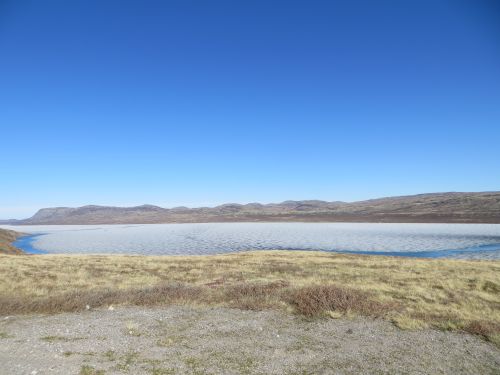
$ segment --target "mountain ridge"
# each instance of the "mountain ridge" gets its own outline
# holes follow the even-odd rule
[[[202,207],[194,208],[182,207],[165,208],[148,204],[132,207],[124,207],[89,205],[78,207],[60,207],[42,208],[29,219],[0,221],[0,224],[29,225],[50,224],[58,225],[69,224],[127,224],[172,223],[266,221],[327,222],[424,222],[481,223],[500,223],[500,191],[490,192],[460,192],[428,193],[405,196],[385,197],[353,202],[311,200],[287,201],[276,203],[263,204],[254,202],[245,204],[235,203],[228,203],[212,207]]]

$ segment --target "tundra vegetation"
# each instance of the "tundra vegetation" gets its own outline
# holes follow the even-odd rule
[[[0,315],[67,312],[121,305],[151,306],[162,305],[220,306],[254,310],[277,309],[300,315],[307,319],[364,316],[386,319],[404,329],[417,329],[429,327],[470,332],[500,345],[500,262],[439,259],[425,259],[337,254],[322,252],[290,251],[256,251],[217,255],[191,256],[51,255],[13,256],[0,254]]]

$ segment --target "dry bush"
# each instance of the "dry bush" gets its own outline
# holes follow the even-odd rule
[[[229,306],[247,310],[260,310],[277,306],[283,301],[282,291],[288,287],[289,283],[285,281],[276,281],[278,282],[262,283],[243,283],[227,286],[221,289],[221,302],[228,304]]]
[[[122,303],[137,305],[152,305],[187,302],[203,302],[207,300],[207,289],[202,287],[178,284],[164,284],[151,287],[133,289],[132,291],[126,290],[122,292],[124,301]]]
[[[288,287],[289,283],[285,281],[276,281],[278,282],[262,283],[243,283],[227,286],[224,290],[224,294],[227,298],[232,299],[238,299],[251,297],[252,298],[259,298],[267,296],[274,294],[284,288]]]
[[[464,327],[464,330],[469,333],[482,336],[486,338],[492,335],[500,334],[500,324],[492,322],[474,320]]]
[[[289,298],[289,303],[301,314],[309,317],[321,315],[327,311],[352,312],[367,316],[380,316],[391,310],[395,310],[397,306],[394,304],[382,303],[371,299],[368,293],[350,288],[336,286],[334,285],[316,285],[304,287],[291,291]]]
[[[81,290],[73,291],[58,295],[36,298],[0,296],[0,315],[24,313],[54,313],[80,311],[86,309],[87,305],[93,308],[111,305],[136,305],[147,306],[164,304],[194,302],[202,302],[207,300],[205,288],[176,284],[169,284],[150,287],[121,290],[101,289],[103,290]]]

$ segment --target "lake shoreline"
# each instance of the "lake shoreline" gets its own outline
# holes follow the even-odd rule
[[[25,254],[32,255],[40,255],[47,254],[49,252],[37,249],[33,245],[33,243],[37,237],[44,235],[45,234],[22,234],[13,241],[11,245],[15,247],[21,251]]]

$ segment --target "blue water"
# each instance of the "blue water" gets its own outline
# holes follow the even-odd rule
[[[337,251],[343,253],[355,254],[374,255],[393,256],[427,258],[444,258],[455,257],[463,255],[474,255],[483,254],[490,252],[496,252],[500,251],[500,243],[494,244],[483,245],[460,249],[453,249],[430,251],[415,251],[411,252],[399,251],[384,252],[376,251]]]
[[[13,246],[17,247],[17,248],[22,250],[26,253],[31,254],[47,254],[47,252],[42,250],[36,249],[34,246],[34,242],[36,238],[43,235],[44,234],[38,234],[34,235],[28,235],[20,237],[14,242],[13,241]]]

